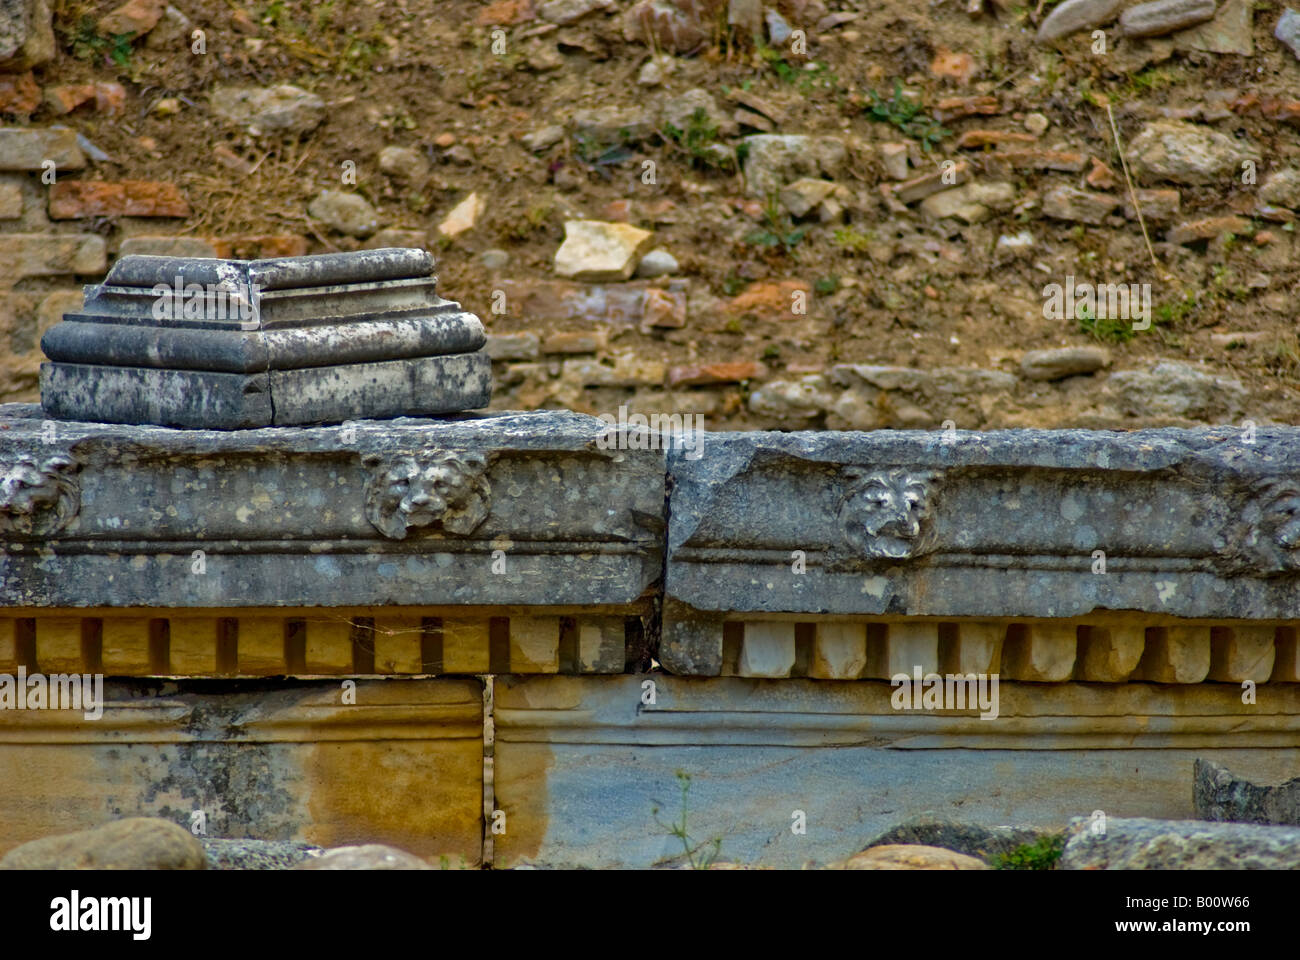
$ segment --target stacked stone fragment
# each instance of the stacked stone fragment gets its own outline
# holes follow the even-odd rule
[[[232,429],[455,413],[487,406],[491,393],[491,370],[481,321],[437,295],[432,256],[422,249],[390,249],[249,261],[126,255],[115,263],[102,284],[87,286],[84,309],[65,316],[41,338],[48,361],[41,368],[42,407],[47,416],[60,419],[193,428]]]

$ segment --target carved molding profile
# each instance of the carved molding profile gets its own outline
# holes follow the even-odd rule
[[[27,453],[0,454],[0,532],[25,536],[48,536],[65,528],[80,510],[80,490],[74,478],[78,465],[71,457],[60,454],[45,456]]]
[[[487,462],[482,454],[456,452],[429,448],[412,454],[366,455],[362,461],[371,471],[365,486],[365,515],[372,525],[390,539],[405,539],[412,528],[438,528],[450,534],[468,535],[481,525],[490,512],[491,488],[486,476]]]
[[[839,503],[838,516],[841,531],[845,540],[858,556],[873,559],[906,559],[927,552],[930,547],[930,526],[933,474],[901,468],[876,469],[863,467],[845,467],[842,473],[849,483]]]

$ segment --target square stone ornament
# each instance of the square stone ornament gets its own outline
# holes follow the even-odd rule
[[[448,414],[483,408],[491,398],[491,363],[483,348],[487,337],[478,318],[437,295],[433,256],[419,248],[388,249],[250,261],[137,256],[119,258],[101,284],[86,286],[83,310],[66,316],[42,337],[41,398],[45,414],[56,419],[203,429],[239,429]]]

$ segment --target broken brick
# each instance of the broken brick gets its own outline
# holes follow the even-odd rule
[[[940,191],[965,183],[969,176],[969,165],[965,162],[957,162],[951,168],[937,170],[887,188],[894,198],[908,204],[913,203]]]
[[[643,306],[643,328],[653,327],[658,328],[682,328],[686,326],[687,316],[687,298],[684,292],[665,290],[654,287],[647,287],[645,294],[645,300]]]
[[[961,135],[956,144],[957,149],[971,149],[989,146],[996,146],[1009,143],[1033,143],[1038,139],[1031,134],[1025,133],[984,129],[967,131]]]
[[[1113,170],[1107,165],[1095,157],[1091,158],[1092,168],[1084,179],[1088,186],[1101,190],[1108,190],[1116,188],[1119,182]]]
[[[781,319],[792,315],[796,301],[795,294],[802,292],[806,300],[812,288],[802,280],[756,282],[723,304],[723,311],[735,315],[750,313],[772,319]]]
[[[1167,232],[1165,241],[1175,244],[1185,244],[1212,239],[1224,234],[1242,234],[1250,228],[1250,222],[1242,217],[1232,216],[1222,216],[1181,223]]]
[[[670,386],[699,386],[738,382],[766,377],[768,370],[764,364],[756,362],[723,362],[711,364],[678,366],[671,368],[668,373],[668,382]]]
[[[477,20],[478,26],[507,26],[522,23],[533,19],[535,14],[531,0],[498,0],[485,7],[479,14]]]
[[[1172,189],[1136,189],[1135,194],[1144,220],[1156,223],[1168,222],[1177,216],[1180,210],[1181,198],[1179,190]],[[1125,198],[1123,213],[1127,219],[1137,220],[1137,213],[1130,198]]]
[[[1016,170],[1048,170],[1064,172],[1081,172],[1089,159],[1081,153],[1045,150],[1009,150],[989,153],[981,156],[978,160],[984,172],[991,175],[1005,176]]]
[[[937,121],[946,122],[968,116],[977,115],[996,115],[1001,111],[997,98],[992,96],[943,98],[937,101],[932,112]]]
[[[34,79],[32,71],[21,74],[13,75],[0,74],[0,114],[10,114],[18,116],[27,116],[34,112],[41,102],[41,92]]]
[[[52,219],[72,219],[102,216],[177,217],[190,216],[190,208],[182,193],[174,184],[156,181],[85,181],[67,180],[52,184],[49,194],[49,214]]]
[[[95,97],[95,84],[68,84],[45,87],[44,99],[47,106],[56,114],[61,115],[69,113],[79,106]]]

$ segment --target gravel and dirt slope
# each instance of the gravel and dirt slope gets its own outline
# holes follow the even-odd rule
[[[1300,411],[1295,210],[1300,207],[1300,29],[1276,0],[1219,0],[1204,23],[1205,3],[1166,2],[1117,20],[1121,2],[846,0],[555,0],[328,2],[203,0],[100,2],[25,0],[33,38],[44,9],[54,27],[49,50],[0,44],[0,106],[7,131],[73,127],[93,148],[88,163],[48,184],[13,139],[0,142],[0,222],[0,265],[7,269],[0,338],[12,351],[0,376],[0,400],[35,399],[36,339],[99,264],[12,266],[36,249],[25,237],[102,236],[107,258],[133,250],[263,256],[386,245],[427,245],[438,256],[441,288],[490,324],[498,406],[701,414],[710,428],[1095,426],[1296,420]],[[1051,285],[1102,285],[1134,295],[1121,317],[1103,302],[1052,309]],[[639,227],[597,229],[591,242],[556,261],[569,221]],[[1066,20],[1083,26],[1052,37]]]

